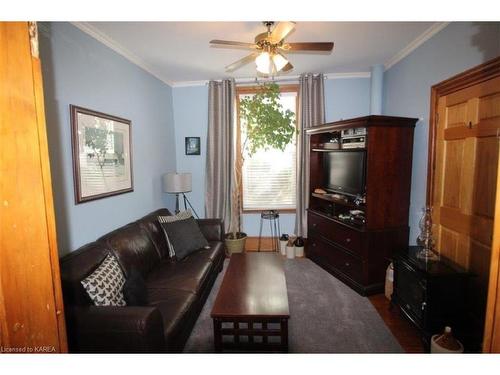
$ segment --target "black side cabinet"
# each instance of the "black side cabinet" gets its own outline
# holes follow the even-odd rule
[[[419,259],[415,256],[421,248],[415,246],[396,253],[393,259],[394,265],[394,289],[392,297],[392,303],[400,308],[401,313],[408,319],[420,330],[425,347],[429,349],[431,336],[444,330],[444,326],[451,326],[455,336],[465,344],[464,339],[466,338],[465,297],[469,274],[463,269],[445,260],[426,262]]]

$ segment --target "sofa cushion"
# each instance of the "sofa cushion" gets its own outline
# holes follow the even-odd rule
[[[90,274],[102,263],[105,258],[111,251],[105,244],[97,242],[93,242],[83,246],[60,259],[60,271],[63,290],[63,295],[65,304],[72,305],[89,305],[93,304],[81,282],[86,276]]]
[[[162,259],[169,257],[169,249],[164,232],[161,226],[158,221],[158,216],[170,216],[171,214],[169,210],[165,208],[163,208],[154,211],[143,217],[136,222],[146,231],[153,243],[157,249]]]
[[[193,252],[208,245],[208,242],[201,231],[199,226],[189,210],[180,213],[174,216],[159,216],[158,219],[164,230],[169,245],[177,259],[182,259]]]
[[[160,289],[160,290],[152,290],[148,297],[151,301],[148,304],[157,308],[161,313],[163,322],[164,335],[167,346],[176,346],[175,337],[179,331],[183,328],[189,315],[194,309],[194,305],[198,298],[192,293],[186,291],[176,290]]]
[[[166,261],[162,262],[159,266],[152,270],[146,279],[146,284],[148,289],[155,288],[167,288],[188,291],[194,293],[198,292],[211,269],[212,264],[206,256],[199,256],[198,251],[175,263]]]
[[[145,282],[140,273],[136,268],[133,268],[123,287],[123,292],[124,298],[128,306],[145,306],[147,301],[147,288]]]
[[[224,244],[221,242],[213,241],[209,241],[209,246],[208,248],[200,249],[197,256],[200,256],[212,262],[218,262],[220,258],[224,258],[225,256]]]
[[[138,223],[132,223],[115,230],[100,238],[99,240],[107,244],[112,249],[124,271],[126,277],[128,277],[133,267],[137,268],[141,275],[145,278],[149,271],[155,267],[161,260],[160,255],[147,233]]]
[[[126,304],[123,294],[123,286],[125,283],[125,278],[119,264],[114,255],[110,254],[109,253],[99,267],[83,280],[81,282],[90,297],[96,306],[125,306]]]

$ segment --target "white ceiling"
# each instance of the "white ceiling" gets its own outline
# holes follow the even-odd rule
[[[220,39],[253,42],[255,35],[266,30],[260,22],[92,22],[74,24],[167,83],[177,85],[187,84],[192,81],[200,81],[230,77],[239,78],[247,78],[254,77],[256,73],[253,62],[229,74],[224,71],[224,67],[248,54],[247,50],[209,47],[210,39]],[[294,32],[286,39],[290,42],[334,42],[335,46],[332,54],[289,54],[289,58],[294,67],[287,75],[296,75],[307,72],[320,73],[351,73],[368,72],[371,66],[377,64],[391,65],[395,61],[404,56],[446,25],[429,22],[297,22]]]

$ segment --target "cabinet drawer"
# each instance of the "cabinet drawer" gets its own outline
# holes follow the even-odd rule
[[[360,282],[362,275],[362,261],[341,249],[322,239],[313,232],[312,232],[308,240],[308,254],[319,259],[324,263],[325,263],[353,279],[354,280]]]
[[[340,224],[309,212],[308,219],[308,223],[309,229],[317,232],[326,238],[345,248],[350,250],[359,255],[362,255],[363,249],[363,233],[346,227]]]

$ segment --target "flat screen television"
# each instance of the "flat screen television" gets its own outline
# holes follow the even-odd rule
[[[332,192],[354,195],[363,194],[365,191],[365,169],[366,151],[332,151],[324,153],[325,189]]]

